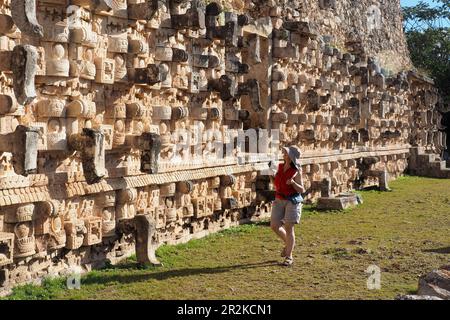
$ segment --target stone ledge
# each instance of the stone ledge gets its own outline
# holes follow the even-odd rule
[[[360,203],[362,203],[361,198],[357,194],[353,193],[344,193],[346,194],[341,194],[334,197],[322,197],[318,199],[317,209],[322,210],[344,210],[356,206]]]

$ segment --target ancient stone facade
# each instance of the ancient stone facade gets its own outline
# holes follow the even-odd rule
[[[324,0],[290,1],[236,0],[223,2],[171,0],[4,0],[0,6],[0,286],[5,287],[63,271],[71,266],[96,267],[108,260],[113,262],[137,250],[138,261],[157,263],[154,251],[159,244],[180,242],[270,214],[273,195],[269,164],[276,165],[281,145],[297,144],[303,152],[302,167],[306,188],[305,201],[326,200],[356,188],[372,185],[387,189],[388,181],[405,172],[411,154],[439,154],[445,146],[445,136],[440,130],[440,116],[436,109],[438,98],[430,81],[408,70],[410,63],[402,32],[398,1],[332,1]]]

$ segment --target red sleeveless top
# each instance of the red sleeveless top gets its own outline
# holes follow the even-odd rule
[[[298,170],[294,168],[290,167],[287,171],[284,172],[283,168],[284,164],[280,163],[278,167],[278,170],[275,176],[274,185],[275,183],[276,194],[276,198],[282,199],[286,199],[281,195],[278,193],[288,196],[298,192],[296,191],[292,185],[288,185],[286,182],[290,179],[296,174]]]

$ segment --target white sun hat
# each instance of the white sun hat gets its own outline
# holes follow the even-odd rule
[[[296,146],[290,146],[288,147],[283,147],[283,148],[286,152],[294,165],[297,169],[300,169],[300,165],[299,160],[301,156],[301,152],[299,148]]]

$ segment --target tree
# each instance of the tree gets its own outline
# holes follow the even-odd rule
[[[440,90],[445,102],[450,103],[450,0],[433,0],[434,6],[424,2],[420,1],[417,5],[403,8],[404,28],[412,62],[418,70],[426,73],[434,79],[436,85]]]

